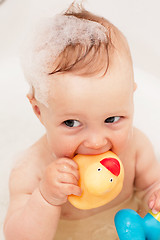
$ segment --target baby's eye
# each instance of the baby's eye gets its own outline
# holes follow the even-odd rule
[[[114,117],[110,117],[105,120],[105,123],[114,123],[119,121],[120,119],[120,117],[118,116],[112,116]]]
[[[64,124],[68,127],[73,128],[71,127],[76,127],[80,126],[80,122],[77,120],[68,120],[64,121]]]

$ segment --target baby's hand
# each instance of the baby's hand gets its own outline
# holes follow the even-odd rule
[[[157,190],[153,193],[152,194],[149,199],[148,203],[149,207],[155,215],[156,214],[160,211],[160,189],[158,190]]]
[[[49,165],[46,169],[42,180],[41,180],[39,188],[42,195],[45,200],[49,203],[53,205],[61,205],[65,203],[67,201],[68,195],[72,195],[71,194],[79,196],[81,195],[81,190],[79,186],[78,187],[79,174],[78,167],[77,163],[72,160],[68,158],[62,158],[55,161]]]

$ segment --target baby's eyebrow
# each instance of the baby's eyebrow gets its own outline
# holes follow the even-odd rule
[[[80,120],[78,119],[82,118],[82,115],[80,118],[80,115],[75,114],[71,113],[67,113],[65,114],[58,114],[57,117],[58,118],[62,119],[63,121],[70,120]]]

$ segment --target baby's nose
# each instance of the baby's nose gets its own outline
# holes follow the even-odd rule
[[[87,138],[84,143],[84,146],[91,149],[100,149],[106,146],[108,142],[107,138],[100,134],[91,134],[87,136]]]

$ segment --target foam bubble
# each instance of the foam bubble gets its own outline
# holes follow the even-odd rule
[[[31,33],[26,41],[25,48],[23,52],[22,63],[25,74],[27,79],[29,83],[33,87],[35,91],[35,98],[46,105],[49,87],[48,79],[47,77],[51,70],[53,64],[61,52],[65,49],[67,45],[79,43],[83,45],[95,44],[99,44],[99,42],[107,42],[107,31],[105,27],[98,23],[93,21],[82,19],[72,16],[60,15],[56,15],[56,16],[41,20]]]

